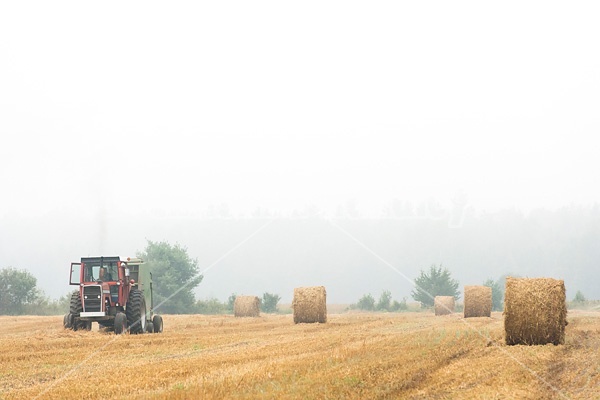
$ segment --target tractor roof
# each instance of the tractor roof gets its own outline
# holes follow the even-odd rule
[[[102,256],[100,257],[82,257],[81,260],[82,263],[91,264],[99,263],[104,262],[116,262],[120,261],[120,260],[119,256]]]

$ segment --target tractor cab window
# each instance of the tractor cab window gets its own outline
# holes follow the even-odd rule
[[[85,266],[84,273],[85,281],[89,282],[102,281],[106,282],[109,281],[114,281],[118,280],[118,276],[117,267],[112,263],[98,264],[86,264]]]
[[[106,264],[102,265],[99,271],[99,280],[104,281],[114,281],[118,279],[118,276],[116,266],[111,263],[110,264]]]
[[[81,263],[71,263],[71,268],[70,285],[78,285],[81,283],[80,280]]]
[[[94,265],[86,264],[84,270],[84,281],[89,282],[94,282],[98,280],[100,267],[99,265]]]

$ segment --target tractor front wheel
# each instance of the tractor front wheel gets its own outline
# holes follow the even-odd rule
[[[152,320],[153,328],[154,333],[162,333],[163,331],[163,320],[161,316],[159,315],[155,315]]]
[[[114,321],[114,333],[118,335],[123,333],[126,332],[127,328],[127,318],[125,314],[120,312],[116,314]]]
[[[63,320],[63,325],[65,329],[72,329],[73,318],[71,313],[67,313],[69,314],[65,314]]]

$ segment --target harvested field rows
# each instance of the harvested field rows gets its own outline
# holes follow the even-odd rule
[[[118,335],[98,331],[96,324],[91,332],[75,332],[62,330],[62,317],[0,317],[0,399],[68,399],[99,398],[132,399],[193,398],[360,399],[392,398],[487,399],[600,398],[600,313],[569,312],[564,346],[505,346],[502,314],[493,312],[491,318],[463,318],[458,313],[437,318],[431,313],[367,314],[329,314],[327,324],[294,324],[291,315],[264,315],[258,318],[235,318],[231,316],[164,316],[164,334]]]

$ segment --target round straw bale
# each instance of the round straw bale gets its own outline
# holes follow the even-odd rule
[[[453,313],[455,305],[455,300],[453,296],[435,296],[434,303],[435,315],[445,315]]]
[[[564,344],[567,309],[564,281],[550,278],[518,278],[508,277],[506,281],[504,311],[505,340],[507,345],[525,344],[532,345],[552,343],[556,345]]]
[[[234,317],[258,317],[260,313],[260,308],[259,310],[260,303],[260,299],[256,296],[236,296],[234,303]]]
[[[326,296],[326,291],[324,286],[316,286],[314,287],[302,287],[294,289],[294,295],[292,305],[294,323],[325,323],[327,319]]]
[[[491,317],[492,301],[492,288],[487,286],[464,286],[464,318],[475,317]]]

